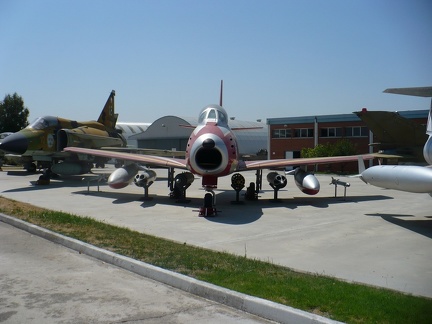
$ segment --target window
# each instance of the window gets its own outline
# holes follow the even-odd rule
[[[367,127],[355,126],[351,127],[346,127],[345,130],[345,136],[348,137],[367,137],[369,132]]]
[[[58,121],[56,117],[49,116],[45,116],[43,117],[39,117],[29,125],[26,127],[29,128],[37,130],[41,130],[45,129],[49,127],[58,127]]]
[[[313,137],[314,135],[314,133],[313,128],[302,128],[298,129],[295,129],[294,132],[294,137],[298,137],[302,138]]]
[[[328,128],[321,128],[320,131],[320,136],[323,137],[341,137],[342,135],[342,128],[338,127],[330,127]]]
[[[224,112],[220,110],[218,112],[218,121],[223,124],[226,124],[227,122],[227,118]]]
[[[272,132],[272,138],[291,138],[291,129],[287,129],[283,128],[285,129],[274,129]]]
[[[216,119],[216,111],[215,109],[211,109],[208,114],[207,118],[210,119]]]

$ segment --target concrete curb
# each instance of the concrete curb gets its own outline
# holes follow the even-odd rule
[[[18,228],[81,253],[132,272],[207,299],[271,320],[282,323],[297,323],[301,324],[305,323],[341,323],[327,318],[263,299],[240,293],[208,283],[204,282],[170,271],[135,260],[91,245],[62,235],[4,214],[0,213],[0,221]]]

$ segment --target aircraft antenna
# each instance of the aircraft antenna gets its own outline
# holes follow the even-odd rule
[[[220,95],[220,105],[222,108],[223,100],[223,80],[221,80]]]

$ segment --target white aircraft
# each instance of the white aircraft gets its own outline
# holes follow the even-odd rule
[[[126,161],[130,163],[112,172],[107,183],[113,188],[121,188],[126,186],[134,180],[135,184],[146,189],[152,184],[156,177],[156,173],[140,165],[153,166],[169,168],[168,180],[171,191],[171,196],[184,199],[186,190],[194,180],[194,175],[202,176],[202,186],[206,191],[204,199],[204,206],[200,208],[199,216],[214,216],[217,212],[215,206],[215,195],[213,191],[217,186],[218,178],[235,173],[231,178],[233,189],[238,193],[244,188],[245,178],[238,172],[252,170],[257,170],[256,184],[252,183],[248,189],[247,193],[254,193],[255,199],[262,182],[262,169],[279,168],[290,166],[308,165],[354,161],[358,160],[359,155],[330,157],[290,159],[244,161],[240,159],[236,138],[228,124],[229,119],[225,110],[222,106],[222,88],[220,105],[210,105],[203,108],[200,113],[198,124],[192,133],[188,141],[184,159],[158,156],[154,156],[71,147],[65,148],[66,151],[83,154],[113,158],[122,161]],[[302,192],[312,195],[318,193],[320,185],[316,177],[299,168],[294,173],[295,183]],[[273,189],[276,197],[278,190],[286,186],[287,181],[284,175],[271,171],[266,178]],[[178,174],[174,179],[174,168],[187,170],[189,171]],[[374,159],[372,154],[361,155],[362,159]],[[137,173],[142,170],[142,174]]]
[[[432,197],[432,100],[429,113],[426,131],[429,137],[424,146],[423,151],[424,158],[429,165],[425,167],[420,166],[392,165],[381,165],[375,166],[365,169],[363,161],[359,160],[360,178],[365,182],[375,186],[387,189],[392,189],[415,193],[429,193]],[[394,88],[385,90],[386,93],[391,93],[427,97],[432,97],[432,87],[417,87],[413,88]]]

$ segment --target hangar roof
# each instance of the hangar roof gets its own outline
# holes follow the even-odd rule
[[[292,124],[301,124],[314,123],[316,118],[317,123],[336,122],[344,122],[360,121],[362,120],[353,113],[351,114],[343,114],[325,115],[309,116],[293,117],[271,118],[267,119],[267,125]],[[428,114],[428,110],[413,110],[409,111],[397,111],[403,117],[411,119],[418,118],[427,118]]]
[[[151,138],[166,138],[189,137],[193,129],[198,123],[198,118],[190,117],[181,117],[169,115],[160,118],[156,120],[148,127],[146,131],[131,137],[130,139],[141,140]],[[243,121],[234,119],[230,119],[228,123],[231,128],[263,127],[261,131],[267,133],[267,125],[262,122]],[[246,130],[242,132],[248,132],[249,130]],[[250,130],[256,132],[258,130]]]

